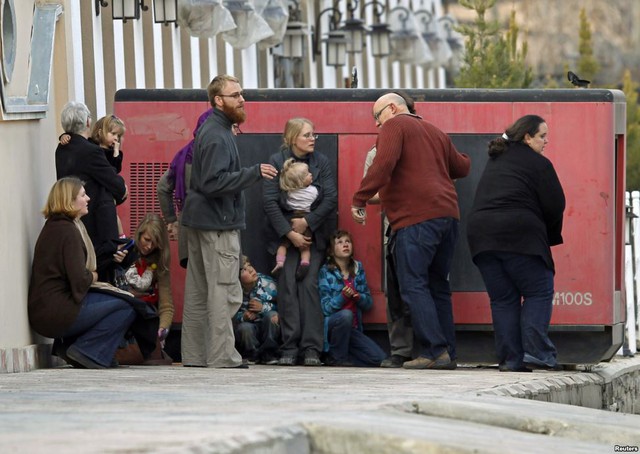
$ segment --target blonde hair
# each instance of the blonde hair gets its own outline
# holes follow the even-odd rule
[[[279,181],[281,190],[287,191],[305,188],[304,180],[308,171],[308,166],[306,163],[297,161],[291,158],[284,162]]]
[[[46,204],[42,211],[43,215],[47,219],[54,215],[61,214],[71,218],[76,218],[80,211],[74,207],[74,202],[85,183],[76,177],[64,177],[55,182],[50,191],[48,197]]]
[[[283,149],[291,148],[296,139],[299,135],[305,125],[309,125],[314,129],[314,124],[309,120],[305,118],[299,117],[301,118],[293,118],[287,121],[284,131],[283,136]]]
[[[122,120],[114,115],[110,115],[100,118],[94,125],[91,134],[92,140],[101,146],[104,142],[108,133],[112,132],[116,133],[120,138],[125,134],[126,130],[124,123]]]
[[[164,222],[160,216],[153,213],[151,213],[144,216],[135,233],[135,240],[138,245],[142,235],[147,232],[156,248],[150,255],[152,259],[158,267],[158,272],[168,272],[170,264],[170,254],[168,233]]]

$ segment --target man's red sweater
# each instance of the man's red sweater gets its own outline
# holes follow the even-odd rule
[[[470,160],[467,155],[458,152],[447,134],[417,116],[406,114],[401,114],[386,121],[380,131],[377,141],[377,154],[353,199],[353,207],[365,207],[367,201],[379,191],[382,206],[394,230],[416,224],[431,219],[443,217],[460,218],[456,193],[453,180],[467,176],[470,169]]]

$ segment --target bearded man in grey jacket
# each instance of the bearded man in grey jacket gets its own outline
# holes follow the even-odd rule
[[[232,318],[242,303],[242,291],[239,280],[240,260],[240,230],[245,229],[245,203],[243,190],[264,178],[271,179],[278,173],[270,164],[257,164],[251,167],[242,168],[235,139],[230,126],[235,123],[242,124],[246,118],[243,93],[238,79],[228,75],[219,75],[212,80],[207,89],[208,98],[213,108],[213,113],[198,130],[195,140],[190,184],[182,216],[183,228],[188,229],[188,260],[182,330],[182,361],[184,366],[229,368],[244,367],[240,353],[235,348]]]

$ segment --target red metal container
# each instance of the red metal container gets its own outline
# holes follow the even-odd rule
[[[460,361],[493,361],[493,337],[489,304],[479,273],[471,261],[466,242],[465,217],[471,205],[476,186],[487,159],[486,144],[523,114],[538,114],[549,124],[549,142],[544,153],[553,162],[566,194],[567,204],[563,230],[564,244],[553,249],[557,275],[551,336],[558,348],[560,363],[590,363],[610,358],[622,344],[625,315],[624,293],[624,215],[626,106],[624,96],[619,90],[406,90],[416,101],[417,113],[450,135],[459,150],[472,156],[472,170],[470,176],[457,182],[461,213],[461,230],[451,276]],[[361,181],[366,153],[375,144],[377,133],[372,115],[373,102],[385,91],[360,89],[327,90],[284,89],[279,90],[245,90],[247,118],[237,139],[241,156],[245,165],[266,161],[279,147],[285,122],[292,117],[307,117],[313,122],[320,137],[316,143],[316,152],[326,153],[334,164],[339,192],[337,226],[354,233],[357,258],[363,262],[374,299],[374,309],[364,318],[369,329],[385,327],[381,218],[379,207],[369,206],[366,226],[355,225],[350,216],[351,197]],[[126,232],[132,232],[146,212],[159,212],[155,185],[176,152],[191,138],[198,116],[209,107],[204,90],[121,90],[116,93],[114,112],[125,121],[127,131],[124,142],[125,160],[122,173],[129,185],[130,200],[118,209]],[[247,191],[247,229],[243,235],[243,248],[262,273],[272,268],[271,259],[264,249],[262,232],[264,220],[261,203],[261,189],[259,184]],[[174,259],[172,266],[173,295],[177,308],[174,322],[180,326],[185,274]],[[177,257],[176,245],[172,243],[172,256]]]

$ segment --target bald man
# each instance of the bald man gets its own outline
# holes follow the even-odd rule
[[[410,112],[403,97],[395,93],[388,93],[378,98],[373,107],[373,119],[380,128],[376,145],[377,154],[352,201],[352,218],[359,223],[364,223],[366,202],[377,193],[392,228],[394,245],[393,253],[402,300],[409,306],[415,339],[421,344],[419,357],[403,363],[406,369],[456,369],[455,325],[454,326],[449,275],[455,245],[458,236],[459,210],[454,180],[468,175],[470,168],[470,157],[458,152],[449,137],[435,126]]]

